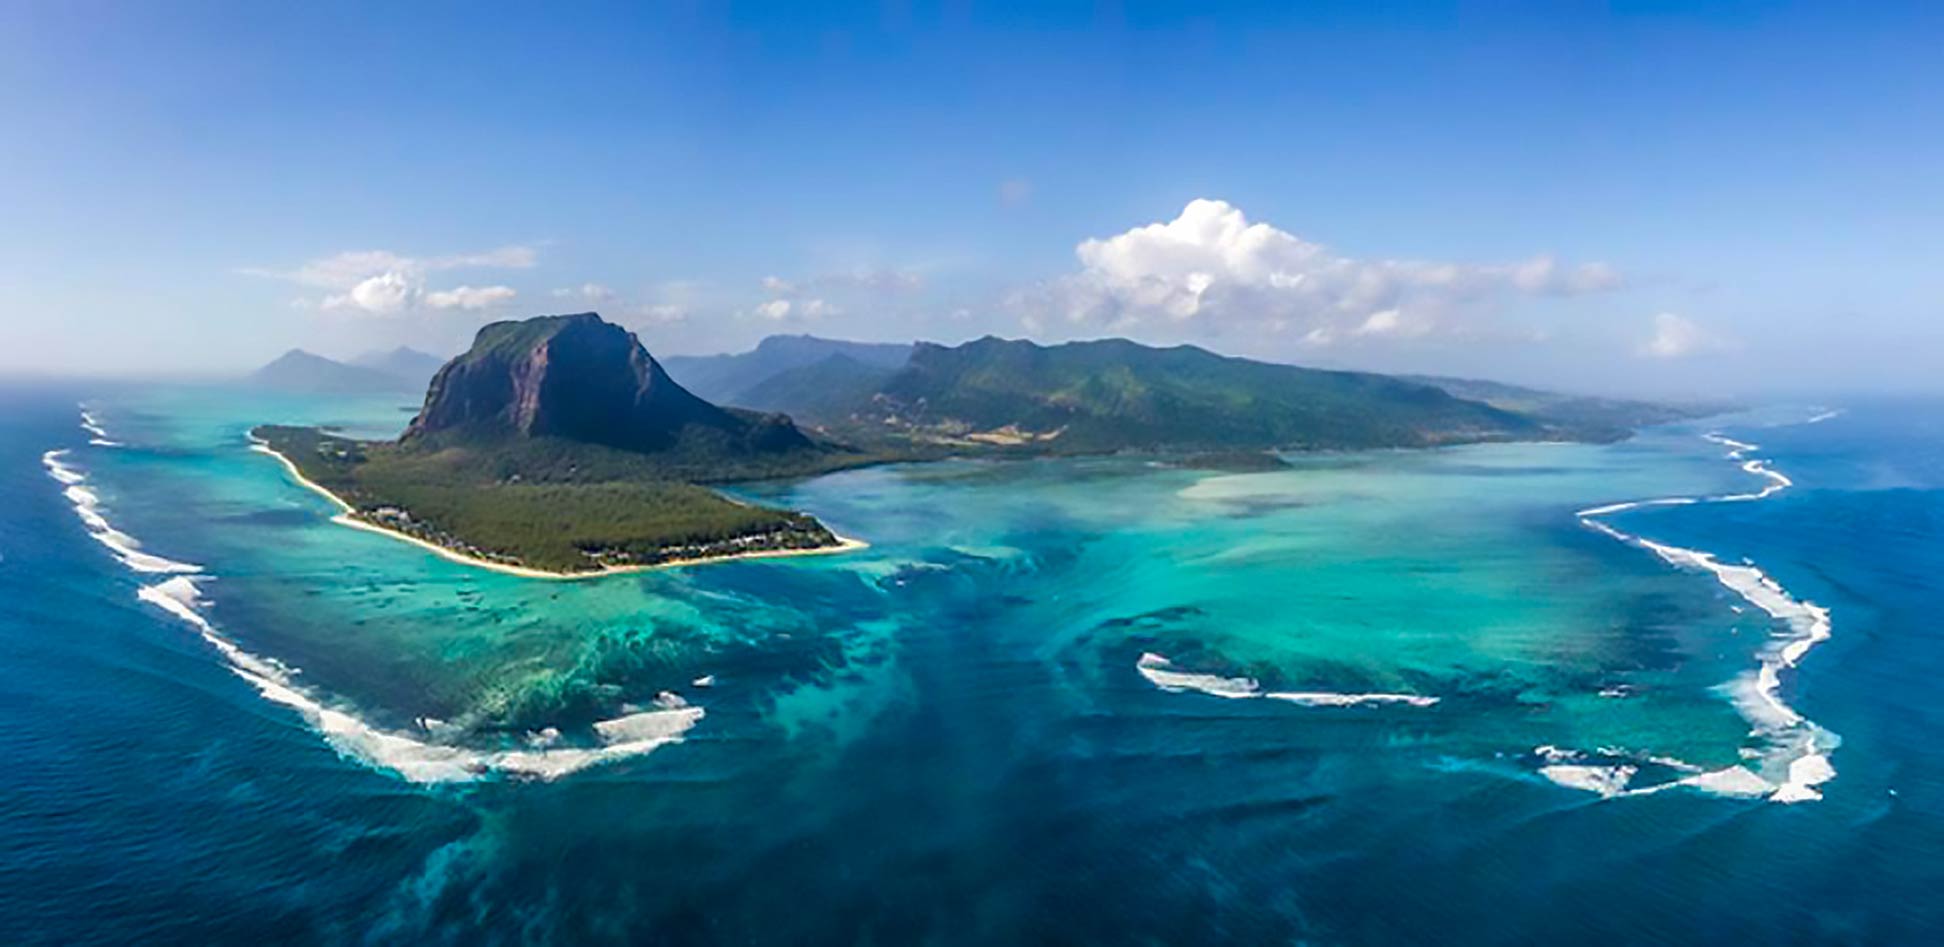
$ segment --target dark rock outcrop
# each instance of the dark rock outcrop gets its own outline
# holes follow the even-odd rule
[[[423,407],[405,432],[404,442],[463,440],[484,437],[560,438],[645,453],[673,450],[741,456],[809,449],[815,447],[787,417],[721,408],[693,395],[670,378],[634,335],[590,312],[493,323],[481,329],[470,350],[449,362],[433,377]]]

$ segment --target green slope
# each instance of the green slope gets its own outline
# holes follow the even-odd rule
[[[1514,413],[1455,397],[1436,387],[1373,374],[1316,370],[1221,356],[1195,347],[1153,348],[1120,339],[1047,346],[990,337],[955,347],[919,344],[906,366],[865,398],[853,399],[843,420],[859,433],[895,428],[921,439],[953,438],[1028,445],[1045,450],[1085,452],[1128,449],[1329,448],[1406,447],[1539,436],[1541,425]]]

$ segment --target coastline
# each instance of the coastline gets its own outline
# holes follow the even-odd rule
[[[354,507],[327,488],[305,477],[292,460],[253,435],[250,442],[252,450],[274,457],[297,483],[326,498],[339,508],[340,513],[330,518],[333,523],[378,534],[419,547],[438,556],[460,564],[526,578],[560,581],[594,579],[618,575],[733,561],[845,553],[868,548],[868,543],[831,532],[837,541],[835,545],[810,549],[756,550],[725,555],[663,561],[658,563],[608,567],[584,572],[557,572],[492,561],[469,555],[424,539],[357,518]]]

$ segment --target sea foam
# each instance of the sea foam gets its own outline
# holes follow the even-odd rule
[[[62,485],[62,492],[84,524],[90,536],[109,549],[116,558],[133,571],[144,573],[191,573],[201,571],[201,566],[170,559],[144,551],[137,539],[114,527],[104,515],[99,494],[89,486],[87,476],[82,470],[70,463],[68,450],[49,450],[42,455],[42,462],[50,477]]]
[[[525,748],[483,749],[436,741],[433,737],[454,736],[452,728],[437,720],[420,720],[422,734],[381,728],[297,681],[299,671],[277,660],[249,652],[221,633],[206,615],[200,583],[214,580],[199,567],[142,551],[139,542],[109,523],[84,471],[71,464],[67,450],[50,450],[41,457],[49,476],[58,482],[88,531],[133,572],[174,574],[138,590],[137,597],[187,624],[224,659],[230,670],[258,691],[262,698],[292,709],[342,755],[416,783],[466,782],[494,774],[551,780],[585,768],[643,754],[681,739],[705,714],[670,692],[659,696],[652,709],[635,711],[592,724],[598,746],[555,746],[553,740],[531,741]]]
[[[1392,693],[1285,692],[1264,692],[1254,678],[1230,677],[1180,670],[1167,657],[1152,653],[1143,653],[1135,666],[1139,673],[1160,689],[1171,692],[1195,691],[1229,699],[1264,698],[1313,707],[1346,707],[1376,704],[1401,704],[1420,707],[1430,706],[1439,702],[1437,697]]]
[[[1796,598],[1753,563],[1723,563],[1712,553],[1669,545],[1621,531],[1598,518],[1641,507],[1702,503],[1760,501],[1793,486],[1793,481],[1764,460],[1747,457],[1759,446],[1712,432],[1703,437],[1728,449],[1726,456],[1744,471],[1768,481],[1759,491],[1707,497],[1675,497],[1611,504],[1580,511],[1577,515],[1584,525],[1626,543],[1647,550],[1676,568],[1706,573],[1778,623],[1776,637],[1757,654],[1757,668],[1727,685],[1734,706],[1769,749],[1762,757],[1766,777],[1740,766],[1693,775],[1626,794],[1684,786],[1727,796],[1764,796],[1779,803],[1821,799],[1820,785],[1837,775],[1826,754],[1841,741],[1833,734],[1809,721],[1782,699],[1782,674],[1795,668],[1816,645],[1832,637],[1830,610]],[[1562,780],[1542,767],[1541,772],[1563,785],[1598,791],[1604,796],[1621,795],[1594,787],[1581,773]],[[1827,411],[1804,423],[1813,423],[1835,415]]]
[[[428,739],[435,733],[450,730],[435,721],[424,721],[425,735],[380,728],[297,682],[297,671],[281,662],[248,652],[222,634],[206,616],[198,582],[210,580],[204,576],[177,576],[139,590],[138,597],[191,625],[228,663],[231,670],[270,701],[291,708],[341,754],[416,783],[468,782],[494,773],[547,780],[556,778],[593,766],[643,754],[678,741],[704,716],[704,710],[677,699],[659,701],[656,708],[596,722],[592,728],[601,742],[596,746],[553,746],[551,740],[533,741],[527,748],[477,749]]]
[[[112,440],[105,429],[100,425],[98,419],[89,411],[82,408],[80,427],[91,436],[89,442],[92,446],[112,447],[124,446],[119,442]]]

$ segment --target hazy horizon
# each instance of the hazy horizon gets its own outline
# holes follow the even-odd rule
[[[7,6],[0,9],[0,196],[12,224],[0,231],[0,377],[240,374],[296,347],[337,358],[404,345],[450,356],[486,321],[597,310],[665,356],[744,351],[769,334],[952,344],[988,334],[1046,342],[1111,336],[1317,367],[1457,375],[1600,393],[1726,396],[1809,390],[1935,391],[1944,271],[1930,231],[1944,204],[1933,170],[1944,157],[1937,10],[1877,7],[1868,18],[1780,4],[1695,12],[1544,8],[1500,13],[1426,3],[1392,11],[1255,9],[1229,16],[1091,6],[1018,14],[908,9],[499,10],[481,18],[423,6],[345,17],[343,8]]]

